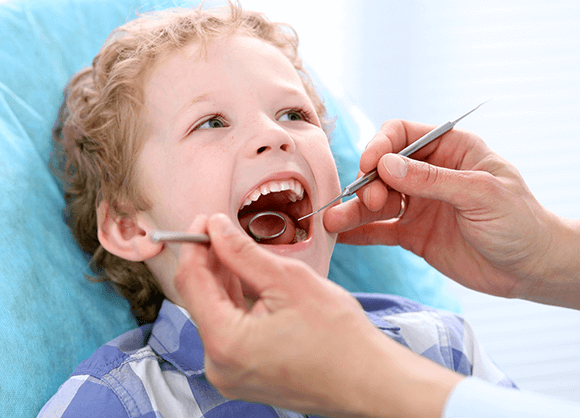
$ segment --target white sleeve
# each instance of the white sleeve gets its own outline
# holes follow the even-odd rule
[[[556,418],[580,418],[580,404],[531,392],[496,386],[475,377],[469,377],[460,382],[454,389],[448,399],[441,418]]]

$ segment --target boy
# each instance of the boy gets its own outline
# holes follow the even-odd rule
[[[282,212],[301,232],[277,245],[265,244],[270,251],[300,260],[325,278],[336,237],[325,230],[320,215],[297,223],[297,219],[332,199],[341,190],[325,131],[323,106],[297,56],[297,39],[290,29],[267,21],[262,15],[241,10],[237,5],[230,5],[227,11],[179,10],[146,15],[117,30],[89,66],[71,80],[55,131],[55,140],[65,156],[55,158],[66,165],[60,175],[66,184],[69,219],[80,246],[92,254],[94,267],[105,275],[131,303],[134,313],[145,325],[106,344],[80,366],[41,411],[40,416],[86,417],[93,416],[167,417],[204,416],[270,416],[291,417],[303,415],[272,406],[226,399],[205,379],[202,341],[173,282],[178,266],[179,244],[154,243],[149,237],[154,230],[186,231],[197,215],[221,212],[238,221],[251,212],[270,210]],[[469,330],[459,318],[395,297],[359,296],[370,320],[388,336],[433,360],[465,375],[478,375],[500,385],[513,385],[478,349]]]

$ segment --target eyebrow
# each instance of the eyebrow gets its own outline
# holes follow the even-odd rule
[[[298,96],[302,96],[308,98],[306,99],[310,99],[306,91],[299,89],[292,85],[282,85],[281,87],[280,85],[281,92],[285,95]]]
[[[206,101],[211,101],[211,95],[207,93],[202,94],[197,96],[185,103],[175,114],[172,118],[171,122],[174,124],[181,116],[184,113],[193,106],[198,103]],[[303,90],[299,89],[292,85],[279,85],[281,95],[285,95],[299,97],[304,97],[309,100],[311,100],[307,93]]]
[[[195,97],[184,104],[175,114],[172,118],[170,122],[175,123],[181,116],[184,113],[190,108],[196,104],[205,101],[210,101],[210,96],[206,93],[204,93],[200,95]]]

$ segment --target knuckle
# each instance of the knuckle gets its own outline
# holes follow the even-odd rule
[[[440,169],[436,166],[429,164],[425,164],[426,169],[421,171],[422,175],[422,180],[421,178],[422,183],[426,185],[427,187],[432,186],[438,183],[440,176]]]
[[[490,173],[482,171],[477,173],[473,180],[473,189],[478,193],[479,197],[484,198],[494,197],[496,200],[503,192],[503,188],[500,180]]]
[[[367,145],[365,151],[372,152],[374,157],[383,155],[388,152],[392,152],[393,146],[393,140],[404,134],[405,130],[402,120],[396,119],[390,119],[383,123],[377,133]]]
[[[236,398],[236,394],[235,390],[236,386],[234,381],[228,373],[222,373],[217,371],[213,368],[206,366],[206,370],[205,375],[208,380],[218,391],[221,395],[227,398],[231,399]]]
[[[228,390],[232,389],[235,385],[236,377],[241,369],[239,356],[230,349],[209,349],[205,348],[206,356],[206,374],[214,386],[219,389]]]
[[[239,238],[232,241],[231,251],[235,256],[244,257],[250,256],[252,253],[256,252],[258,247],[254,241],[248,236],[239,235]]]
[[[294,265],[295,264],[291,261],[288,262],[281,265],[280,266],[280,272],[281,277],[286,278],[291,276],[294,274],[298,273],[298,267]]]
[[[497,205],[499,201],[504,200],[506,190],[502,186],[501,181],[492,174],[484,171],[479,172],[457,173],[458,176],[464,176],[463,184],[466,186],[456,192],[456,196],[458,204],[465,209],[470,208],[489,208]]]
[[[205,375],[209,382],[224,396],[231,399],[238,398],[240,393],[244,386],[244,382],[248,375],[252,373],[251,368],[244,362],[244,358],[249,357],[243,355],[243,348],[237,344],[231,344],[227,345],[219,344],[215,344],[209,347],[204,347],[206,357],[205,362]]]
[[[239,351],[234,343],[227,343],[223,341],[215,339],[206,339],[204,350],[209,358],[210,358],[212,362],[220,368],[232,368],[238,366],[239,358],[237,354]]]
[[[403,121],[400,119],[390,119],[386,121],[381,125],[381,131],[382,131],[389,132],[387,131],[395,132],[399,132],[400,130],[404,128]]]
[[[237,399],[241,398],[237,394],[236,388],[230,385],[231,386],[217,387],[219,393],[224,397],[230,399]]]
[[[405,128],[402,120],[396,119],[391,119],[384,123],[381,130],[386,140],[392,145],[393,140],[397,138],[405,135]]]
[[[307,269],[306,265],[298,260],[294,259],[287,259],[277,267],[280,269],[280,276],[284,278],[301,277],[307,273]]]

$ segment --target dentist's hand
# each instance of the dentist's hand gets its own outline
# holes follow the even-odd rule
[[[360,169],[366,173],[377,166],[382,181],[376,181],[359,191],[359,198],[328,209],[324,215],[325,227],[331,232],[339,232],[339,242],[360,245],[399,245],[422,257],[445,275],[472,289],[505,297],[516,297],[566,306],[580,306],[569,279],[580,271],[578,264],[578,228],[548,211],[538,203],[515,168],[496,154],[476,135],[460,129],[454,129],[415,154],[411,160],[394,154],[431,130],[433,126],[397,120],[385,123],[361,156]],[[407,210],[399,221],[384,221],[392,216],[392,201],[400,199],[394,189],[408,196]]]
[[[207,232],[211,238],[212,245],[181,244],[179,266],[174,282],[176,289],[198,328],[204,345],[206,377],[224,396],[269,404],[304,412],[339,417],[367,416],[374,417],[404,416],[415,417],[439,417],[449,393],[462,377],[414,353],[390,339],[372,325],[356,299],[342,288],[317,274],[302,262],[273,254],[240,232],[225,215],[215,215],[208,219],[202,216],[195,220],[188,232]],[[243,303],[242,292],[255,302],[249,308]]]

